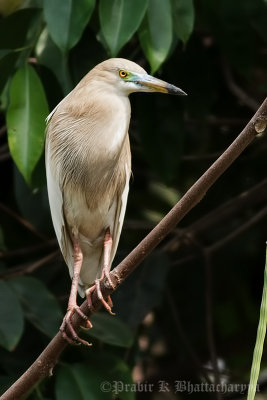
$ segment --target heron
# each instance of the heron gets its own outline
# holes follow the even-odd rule
[[[49,202],[54,229],[64,259],[68,267],[72,281],[67,310],[60,328],[62,335],[68,342],[88,345],[88,342],[79,337],[72,325],[71,319],[74,313],[80,314],[87,328],[93,326],[77,304],[77,293],[87,298],[89,308],[92,308],[92,294],[95,289],[99,299],[111,314],[112,302],[110,298],[104,299],[101,292],[100,283],[105,278],[108,285],[113,288],[110,272],[111,265],[117,249],[125,214],[131,170],[131,155],[128,131],[131,113],[129,95],[134,92],[158,92],[179,95],[187,95],[180,88],[149,75],[142,67],[131,61],[120,58],[111,58],[96,65],[56,107],[47,117],[46,140],[46,171]]]

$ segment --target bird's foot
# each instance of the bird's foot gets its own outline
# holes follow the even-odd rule
[[[60,331],[62,335],[63,338],[70,344],[80,345],[81,344],[88,346],[92,345],[90,344],[85,340],[81,339],[77,334],[72,324],[71,319],[74,313],[76,313],[83,319],[85,324],[82,328],[88,329],[92,328],[92,325],[88,318],[81,310],[77,305],[68,308],[67,312],[60,327]],[[67,334],[67,328],[69,332]]]
[[[95,284],[88,290],[87,295],[88,306],[91,310],[93,309],[92,300],[92,294],[96,289],[98,299],[102,302],[103,305],[106,309],[111,315],[115,315],[116,314],[112,312],[112,308],[113,304],[111,299],[109,295],[106,302],[105,298],[104,300],[101,290],[100,284],[102,280],[106,277],[112,289],[113,287],[114,289],[114,285],[110,277],[110,276],[109,272],[104,271],[101,277],[101,278],[95,280]]]

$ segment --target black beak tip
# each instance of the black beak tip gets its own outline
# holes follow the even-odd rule
[[[178,88],[174,88],[176,89],[174,93],[176,95],[187,96],[187,92],[186,94],[182,89]]]
[[[168,85],[167,89],[169,94],[184,96],[187,96],[187,93],[186,93],[181,89],[173,85]]]

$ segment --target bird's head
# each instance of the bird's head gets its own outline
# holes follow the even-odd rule
[[[107,84],[119,93],[126,95],[135,92],[158,92],[179,95],[187,95],[184,91],[177,87],[147,74],[145,70],[137,64],[129,60],[118,58],[111,58],[99,64],[88,74],[93,78],[98,80],[98,82],[103,81],[103,83]]]

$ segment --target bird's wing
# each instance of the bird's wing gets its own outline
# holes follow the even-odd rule
[[[48,140],[46,143],[46,165],[47,185],[49,201],[52,219],[54,228],[59,245],[63,256],[67,264],[70,265],[72,262],[72,243],[67,230],[66,225],[64,214],[63,203],[63,196],[62,191],[60,187],[60,181],[58,176],[57,171],[52,169],[51,156],[49,142]],[[72,277],[73,272],[70,267],[70,273]]]
[[[120,237],[124,219],[126,208],[129,189],[129,181],[131,172],[131,168],[127,163],[125,166],[125,176],[126,180],[125,182],[125,186],[122,193],[118,195],[117,202],[117,207],[116,211],[114,224],[113,229],[113,243],[111,257],[111,263],[113,259],[114,259],[118,245]]]
[[[71,92],[61,100],[51,112],[47,117],[45,121],[46,121],[47,125],[49,123],[55,113],[61,105],[61,104],[66,102],[66,99],[70,96],[72,92]]]

